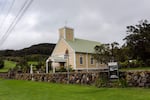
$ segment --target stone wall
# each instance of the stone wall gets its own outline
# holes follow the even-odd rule
[[[27,80],[42,81],[47,82],[62,83],[68,83],[68,74],[66,73],[56,73],[54,74],[16,74],[14,78],[20,80]],[[74,73],[69,73],[69,83],[74,84],[90,84],[88,85],[94,84],[96,79],[99,78],[99,73],[95,72],[97,73],[93,72],[95,73],[76,73],[72,72]]]
[[[49,82],[60,83],[68,83],[68,74],[65,72],[61,73],[49,74],[41,74],[43,73],[37,74],[22,74],[4,73],[0,73],[0,77],[3,78],[15,79],[20,80],[29,80]],[[119,84],[121,83],[123,84],[127,84],[127,86],[132,87],[150,87],[150,71],[123,71],[125,72],[120,72],[120,80]],[[74,72],[70,72],[69,75],[69,83],[74,84],[86,84],[90,85],[95,84],[96,81],[101,79],[102,78],[104,74],[107,79],[108,72],[88,72],[90,73],[82,72],[77,72],[79,73]],[[109,82],[108,84],[112,82],[113,81],[106,81]],[[118,80],[116,80],[115,85],[117,81],[118,83]]]
[[[0,72],[0,78],[4,78],[7,79],[8,77],[8,73],[6,72],[7,73],[3,72]]]
[[[128,71],[124,74],[127,74],[125,75],[126,77],[126,81],[128,85],[128,86],[133,87],[150,87],[150,71]]]

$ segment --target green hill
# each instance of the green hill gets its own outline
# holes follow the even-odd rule
[[[18,57],[30,55],[36,54],[43,55],[51,55],[52,52],[55,46],[55,44],[47,43],[43,43],[41,44],[33,45],[30,47],[19,50],[0,50],[0,56],[3,57],[9,57],[7,56],[12,57]]]

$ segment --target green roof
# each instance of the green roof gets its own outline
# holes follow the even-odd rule
[[[66,41],[72,48],[72,49],[76,51],[74,52],[88,53],[94,53],[94,48],[96,45],[100,45],[100,42],[93,41],[81,39],[75,38],[74,41]]]

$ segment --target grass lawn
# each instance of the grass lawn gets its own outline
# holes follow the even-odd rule
[[[124,68],[119,70],[123,71],[127,71],[132,70],[130,71],[135,70],[143,70],[141,71],[146,70],[150,70],[150,67],[139,67],[137,68]]]
[[[16,66],[16,62],[5,60],[4,63],[4,68],[2,69],[0,69],[0,72],[6,72],[11,68],[15,67]],[[31,65],[32,64],[33,65],[37,65],[39,63],[34,61],[29,61],[28,64]]]
[[[4,63],[4,68],[2,69],[0,69],[0,72],[6,72],[11,68],[15,67],[16,66],[16,62],[5,60]]]
[[[29,81],[11,80],[6,80],[0,79],[0,100],[150,100],[150,89],[136,88],[98,88],[86,86],[71,85],[57,84],[48,83],[34,82]]]

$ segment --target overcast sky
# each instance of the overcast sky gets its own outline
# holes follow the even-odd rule
[[[58,29],[64,26],[66,21],[68,27],[74,28],[75,37],[85,39],[98,41],[102,43],[109,43],[115,41],[123,45],[123,39],[126,35],[126,26],[131,25],[137,24],[139,20],[145,19],[149,20],[150,16],[150,0],[34,0],[30,7],[16,26],[7,38],[3,45],[0,45],[0,49],[19,49],[30,46],[34,44],[43,43],[57,43],[58,39]],[[0,26],[0,39],[5,33],[11,23],[20,9],[25,0],[16,0],[12,9],[7,18],[6,17],[9,8],[13,0],[0,0],[0,24],[1,26],[3,22],[3,27]]]

